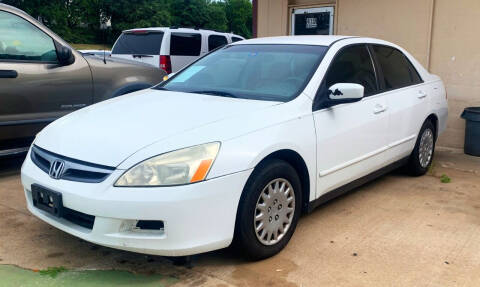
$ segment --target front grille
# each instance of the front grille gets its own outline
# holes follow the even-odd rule
[[[94,224],[95,218],[94,216],[82,213],[65,207],[62,208],[62,213],[61,217],[68,221],[88,229],[92,229]]]
[[[82,161],[62,156],[48,151],[34,145],[31,152],[31,159],[40,169],[51,176],[53,175],[50,173],[52,163],[56,161],[60,161],[64,163],[62,171],[53,178],[80,182],[95,183],[101,182],[107,178],[115,169],[114,167],[105,166]]]

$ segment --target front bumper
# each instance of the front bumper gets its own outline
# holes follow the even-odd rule
[[[102,183],[86,183],[52,179],[34,164],[28,155],[22,167],[21,177],[29,211],[42,220],[59,229],[90,242],[109,247],[153,255],[176,256],[190,255],[227,247],[231,242],[233,237],[237,208],[241,193],[251,171],[249,170],[208,180],[204,182],[188,185],[168,187],[134,188],[114,187],[112,183],[125,171],[117,169]],[[63,205],[68,208],[95,217],[92,229],[85,228],[65,219],[56,217],[33,206],[31,184],[38,184],[46,188],[62,193]],[[165,228],[158,230],[138,230],[130,228],[139,220],[154,220],[163,221]]]

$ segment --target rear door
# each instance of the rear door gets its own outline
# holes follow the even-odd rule
[[[75,53],[75,62],[64,67],[58,63],[54,39],[41,29],[22,17],[15,14],[0,10],[0,151],[26,145],[46,124],[67,113],[92,103],[93,98],[91,73],[87,62],[79,53]]]
[[[426,119],[428,110],[428,102],[427,100],[429,91],[423,81],[414,67],[405,55],[399,50],[390,46],[378,45],[371,45],[371,50],[376,59],[377,67],[381,74],[380,81],[381,90],[385,96],[389,109],[389,118],[388,139],[389,145],[388,160],[392,161],[400,159],[409,155],[413,149],[416,139],[424,120]]]
[[[170,55],[172,67],[172,72],[176,72],[194,61],[201,56],[202,49],[202,37],[200,33],[174,32],[172,32],[170,39]]]
[[[378,84],[372,59],[366,45],[362,44],[356,44],[342,48],[334,57],[326,73],[316,98],[314,117],[317,139],[317,197],[335,189],[372,172],[383,166],[385,161],[384,153],[387,148],[388,111],[385,97],[378,93]],[[323,99],[327,98],[328,88],[337,83],[356,83],[362,85],[365,90],[364,97],[361,101],[329,107],[322,106]]]
[[[126,59],[133,60],[151,65],[159,68],[160,56],[160,49],[164,36],[164,32],[160,31],[142,30],[131,31],[123,32],[117,40],[112,50],[112,57],[124,58]]]

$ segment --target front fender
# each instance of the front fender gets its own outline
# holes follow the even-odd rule
[[[295,152],[302,157],[308,170],[310,187],[310,198],[315,198],[316,182],[316,140],[314,123],[311,115],[299,118],[270,127],[269,127],[235,138],[223,142],[216,160],[207,178],[210,179],[246,170],[252,170],[265,158],[275,152],[282,150],[290,150]]]
[[[113,92],[111,97],[115,97],[127,94],[133,92],[145,89],[152,87],[152,84],[146,83],[132,83],[134,84],[129,84],[120,88]]]

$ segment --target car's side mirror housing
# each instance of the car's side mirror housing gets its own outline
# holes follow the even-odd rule
[[[338,83],[331,86],[328,90],[328,97],[331,104],[329,105],[333,105],[345,103],[350,103],[360,101],[364,96],[364,88],[362,85],[353,83]]]
[[[68,47],[59,44],[57,45],[56,46],[56,51],[58,60],[60,64],[60,65],[65,66],[69,65],[73,63],[74,63],[75,59],[71,49]]]

